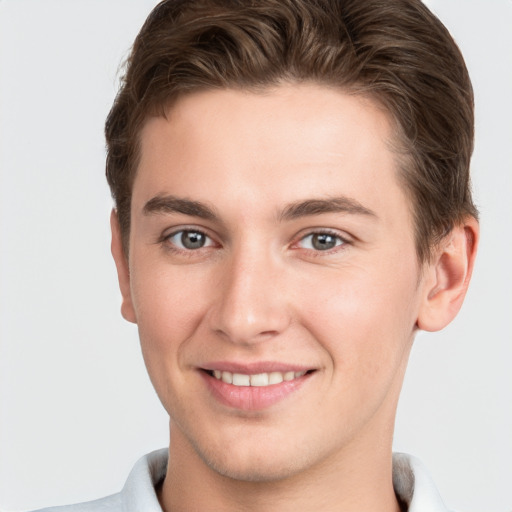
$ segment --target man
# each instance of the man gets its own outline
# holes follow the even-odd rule
[[[109,510],[158,511],[223,510],[422,511],[446,509],[420,463],[410,456],[391,454],[394,417],[407,361],[416,330],[440,330],[456,316],[470,281],[478,238],[477,214],[469,188],[469,166],[473,137],[473,103],[470,81],[460,53],[444,27],[420,1],[263,0],[205,0],[192,2],[169,0],[155,8],[136,39],[120,92],[107,119],[107,176],[117,208],[112,213],[112,250],[118,272],[124,318],[138,325],[143,354],[153,384],[170,417],[170,449],[151,454],[138,462],[121,494],[68,508],[77,511]]]

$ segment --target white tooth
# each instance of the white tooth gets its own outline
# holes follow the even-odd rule
[[[283,374],[280,372],[271,372],[269,375],[268,383],[271,385],[274,384],[278,384],[282,382],[283,382]]]
[[[232,378],[232,384],[236,386],[250,386],[250,376],[248,375],[243,374],[233,373]]]
[[[269,375],[266,373],[262,373],[260,374],[251,375],[250,378],[250,382],[251,386],[268,386],[269,382]]]
[[[223,382],[230,384],[232,384],[233,380],[233,375],[231,372],[223,371],[221,377]]]
[[[213,373],[214,377],[223,381],[223,382],[237,386],[247,386],[264,387],[269,385],[278,384],[284,381],[290,381],[303,376],[307,373],[306,371],[292,372],[294,371],[284,372],[274,372],[257,374],[251,375],[235,373],[224,371],[214,370]]]

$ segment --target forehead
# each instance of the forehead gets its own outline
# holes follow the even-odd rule
[[[192,93],[178,100],[164,117],[152,117],[141,130],[141,156],[134,187],[133,202],[141,204],[155,196],[167,194],[190,196],[206,202],[225,200],[230,193],[230,204],[242,199],[246,211],[251,203],[262,209],[266,204],[292,202],[302,198],[343,194],[371,201],[373,207],[385,211],[392,203],[388,200],[400,197],[400,202],[394,205],[409,209],[397,181],[397,159],[389,145],[394,133],[387,113],[370,99],[318,85],[284,85],[257,93],[230,89]]]

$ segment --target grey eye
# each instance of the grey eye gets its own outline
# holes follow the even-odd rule
[[[324,251],[329,250],[335,247],[343,244],[344,242],[340,237],[329,233],[313,233],[301,239],[299,245],[303,248],[310,249],[318,251]]]
[[[196,250],[208,246],[212,245],[212,240],[207,236],[203,233],[199,231],[189,230],[182,230],[171,235],[168,239],[171,243],[180,249],[191,250]]]

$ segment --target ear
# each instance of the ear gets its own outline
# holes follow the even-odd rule
[[[479,226],[477,220],[469,216],[461,225],[454,227],[438,247],[435,257],[432,262],[426,264],[422,280],[423,294],[417,321],[418,328],[427,331],[437,331],[442,329],[454,319],[461,307],[468,288],[474,265],[479,236]]]
[[[112,255],[114,259],[117,270],[119,286],[122,296],[121,312],[123,317],[130,322],[136,323],[136,317],[131,294],[129,266],[128,261],[123,248],[121,233],[117,212],[113,209],[111,213],[110,221],[112,234],[111,249]]]

